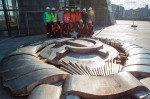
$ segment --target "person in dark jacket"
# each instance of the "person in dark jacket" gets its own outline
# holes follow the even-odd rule
[[[83,24],[85,24],[86,26],[88,18],[88,13],[86,12],[86,8],[83,8],[82,15]]]

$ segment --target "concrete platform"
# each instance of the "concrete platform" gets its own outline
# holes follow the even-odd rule
[[[138,45],[142,47],[144,47],[144,49],[146,49],[150,50],[150,45],[149,47],[150,41],[150,21],[135,21],[135,25],[138,25],[137,29],[130,26],[134,23],[131,21],[119,20],[115,21],[117,22],[116,24],[105,28],[99,33],[95,36],[100,37],[104,37],[109,38],[120,39],[124,41]]]
[[[137,28],[133,28],[131,27],[132,23],[132,21],[117,20],[117,21],[116,25],[114,25],[101,29],[101,27],[96,27],[95,32],[96,33],[92,36],[101,37],[110,38],[119,39],[138,45],[146,49],[150,50],[150,45],[149,47],[150,41],[150,22],[148,21],[135,21],[135,24],[139,26]],[[35,41],[47,40],[46,35],[36,35],[38,36],[33,36],[17,38],[14,37],[2,39],[1,37],[0,40],[0,62],[2,58],[7,55],[11,52],[22,46],[27,45],[30,43],[37,42]],[[19,98],[12,97],[12,96],[8,90],[2,87],[1,78],[0,81],[0,95],[1,99],[23,99],[19,97]]]

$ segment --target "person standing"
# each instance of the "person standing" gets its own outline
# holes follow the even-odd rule
[[[53,6],[51,16],[53,24],[55,19],[56,22],[57,20],[57,13],[55,12],[55,8]]]
[[[63,14],[63,20],[66,27],[68,27],[68,25],[70,20],[70,13],[69,13],[69,9],[67,7],[65,13]],[[67,28],[66,28],[67,29]],[[67,30],[66,30],[67,31]]]
[[[93,11],[91,7],[89,8],[88,17],[88,21],[92,21],[93,26],[95,23],[95,14],[94,9]]]
[[[51,21],[52,23],[51,18],[50,7],[46,7],[46,11],[43,16],[44,23],[46,24],[47,34],[48,39],[51,35],[50,32],[51,34]]]
[[[83,8],[82,15],[83,24],[85,24],[86,26],[88,18],[88,13],[86,12],[86,8]]]
[[[76,15],[76,21],[75,25],[76,29],[76,31],[79,23],[79,22],[82,18],[80,8],[77,8]]]
[[[74,12],[74,9],[71,9],[70,17],[72,17],[70,19],[75,26],[76,19],[76,16]]]
[[[57,13],[58,21],[57,21],[60,26],[60,22],[63,21],[63,15],[64,11],[63,13],[62,8],[60,5],[59,10]]]

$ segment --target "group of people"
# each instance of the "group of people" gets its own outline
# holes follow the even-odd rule
[[[71,37],[71,33],[76,32],[78,38],[83,37],[90,37],[94,32],[93,30],[95,22],[95,16],[94,12],[91,7],[88,10],[90,11],[86,12],[86,8],[83,8],[82,12],[80,8],[77,8],[75,13],[75,9],[73,9],[72,8],[70,12],[68,8],[65,9],[65,13],[62,8],[63,7],[59,7],[59,11],[56,12],[56,9],[53,7],[51,10],[50,7],[46,7],[46,12],[44,14],[43,18],[45,25],[46,23],[47,33],[47,37],[50,38],[54,38],[67,37]],[[51,11],[52,9],[52,13]]]

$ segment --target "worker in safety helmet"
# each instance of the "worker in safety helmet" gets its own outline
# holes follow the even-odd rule
[[[63,21],[60,21],[60,33],[61,37],[68,37],[67,33],[66,32],[66,26],[65,26]]]
[[[70,18],[70,19],[75,26],[76,20],[76,14],[74,13],[74,9],[71,9]]]
[[[80,21],[82,18],[81,14],[81,10],[78,6],[76,13],[75,12],[76,18],[76,27],[75,25],[76,29],[77,30],[78,25]]]
[[[86,33],[88,37],[90,37],[94,34],[94,30],[92,29],[94,29],[92,23],[92,21],[88,21],[88,24],[86,29]]]
[[[57,23],[57,20],[53,20],[52,31],[52,38],[59,38],[61,36],[60,31],[60,27]]]
[[[55,19],[56,22],[57,20],[57,13],[54,11],[56,10],[53,6],[51,16],[53,24]]]
[[[64,23],[66,26],[67,28],[70,20],[70,16],[69,9],[67,7],[66,10],[64,14],[63,15],[63,19]]]
[[[44,12],[43,19],[46,26],[47,32],[47,37],[49,38],[51,34],[50,35],[51,31],[51,25],[52,19],[51,18],[50,7],[46,7],[46,11]]]
[[[88,16],[88,21],[92,21],[92,24],[95,25],[95,14],[94,10],[90,7],[89,9]]]
[[[83,8],[82,15],[83,24],[85,24],[86,26],[88,19],[88,13],[86,12],[86,8]]]
[[[83,20],[80,20],[77,28],[78,36],[78,38],[86,36],[85,35],[85,25],[83,24]]]

